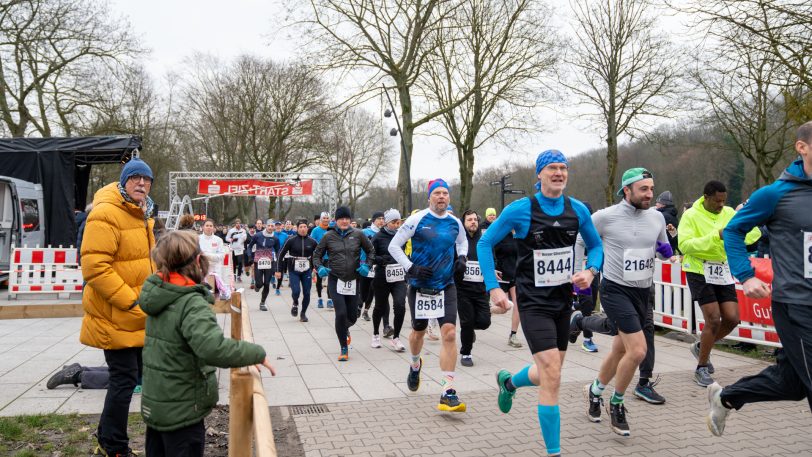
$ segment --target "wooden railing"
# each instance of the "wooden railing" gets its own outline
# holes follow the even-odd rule
[[[276,457],[277,453],[275,445],[268,401],[265,396],[260,373],[255,366],[239,368],[232,368],[230,374],[229,417],[229,457]],[[231,338],[254,343],[252,328],[248,312],[242,312],[241,291],[235,291],[229,301],[216,303],[215,309],[219,312],[228,312],[231,318]]]

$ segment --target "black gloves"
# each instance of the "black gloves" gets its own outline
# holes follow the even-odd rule
[[[465,274],[465,270],[467,261],[467,256],[458,256],[454,266],[454,272],[456,276],[461,276]]]
[[[433,269],[429,267],[419,266],[414,264],[409,268],[408,272],[409,276],[414,278],[426,280],[431,278],[433,274]]]

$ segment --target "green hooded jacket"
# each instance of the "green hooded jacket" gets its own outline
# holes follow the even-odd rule
[[[214,367],[239,367],[261,363],[266,355],[262,347],[252,343],[225,338],[210,306],[214,298],[205,286],[197,285],[184,287],[165,282],[157,274],[147,278],[140,295],[140,306],[147,315],[145,344],[143,350],[142,415],[147,426],[159,431],[172,431],[197,423],[207,416],[218,401],[218,385]]]

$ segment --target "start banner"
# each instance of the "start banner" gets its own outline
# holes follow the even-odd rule
[[[312,195],[312,180],[303,180],[290,183],[284,182],[275,182],[247,179],[245,180],[199,180],[198,187],[198,194],[203,195],[221,195],[228,194],[248,196],[283,197],[288,196],[301,196]]]

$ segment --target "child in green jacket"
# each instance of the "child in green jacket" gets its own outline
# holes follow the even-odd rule
[[[261,346],[251,343],[225,338],[210,306],[213,301],[211,293],[201,283],[208,268],[206,258],[200,250],[197,235],[188,231],[174,231],[161,238],[152,254],[159,272],[147,278],[141,292],[139,302],[142,309],[147,314],[145,343],[143,353],[143,377],[142,416],[147,425],[146,440],[146,456],[203,456],[205,444],[204,420],[218,401],[218,385],[214,367],[240,367],[262,363],[275,376],[275,371]]]

